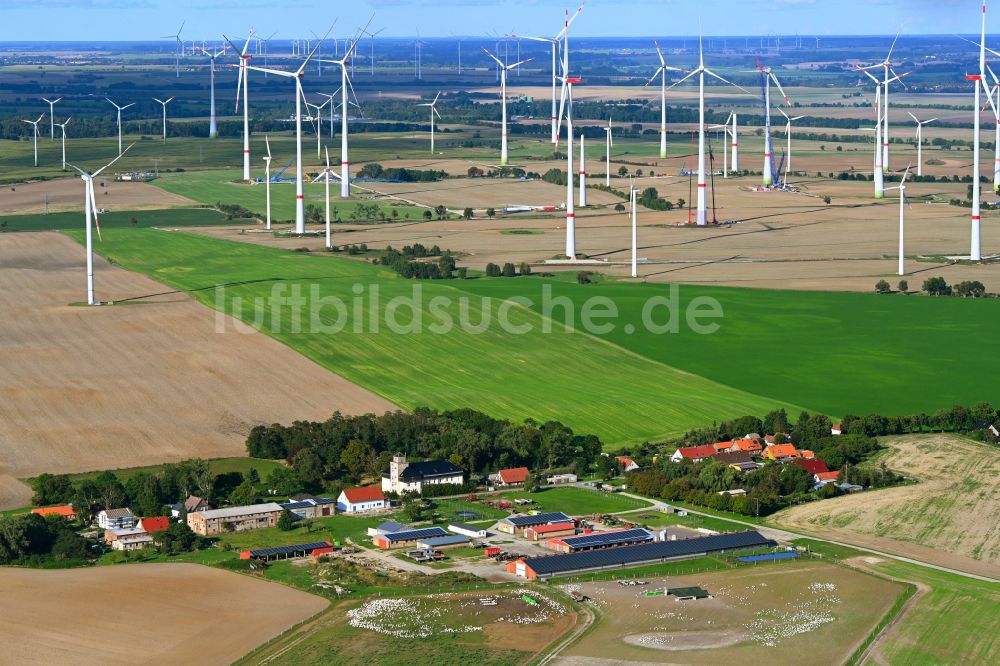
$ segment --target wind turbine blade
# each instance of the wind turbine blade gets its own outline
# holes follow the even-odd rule
[[[267,155],[269,159],[272,157],[269,145],[269,140],[267,135],[265,135],[265,140],[267,151]]]
[[[91,176],[92,178],[95,177],[112,165],[124,156],[136,143],[132,143],[122,151],[122,153],[117,156],[110,162],[100,169],[94,172]]]
[[[484,47],[483,46],[483,51],[486,52],[489,57],[493,59],[496,63],[502,67],[506,67],[494,54]]]
[[[912,114],[912,113],[908,111],[908,114],[918,125],[922,123],[917,119],[917,117]]]
[[[777,78],[771,71],[769,75],[774,82],[779,91],[784,99],[787,106],[791,107],[789,98],[788,97]]]
[[[524,60],[523,60],[508,66],[507,67],[508,71],[516,68],[521,65],[531,61],[535,58],[529,58]]]
[[[660,61],[661,67],[665,67],[665,61],[657,41],[654,38],[654,45]]]
[[[880,81],[867,70],[863,68],[859,68],[858,71],[865,74],[867,76],[874,82],[877,84],[883,83]]]
[[[727,84],[737,88],[747,94],[751,96],[759,99],[758,96],[742,87],[727,80],[711,71],[712,70],[705,69],[704,71],[711,76]]]
[[[344,60],[347,60],[352,54],[357,45],[361,39],[364,35],[371,23],[374,18],[374,14],[372,14],[365,26],[359,31],[358,35],[347,51],[345,53]]]
[[[67,163],[67,165],[82,175],[82,176],[89,177],[89,174],[84,171],[78,167],[70,163]]]
[[[667,89],[670,89],[679,85],[698,74],[700,70],[696,69],[681,79],[670,85]]]
[[[431,104],[431,106],[435,105],[438,100],[440,96],[441,92],[439,91],[436,95],[434,99]]]
[[[565,110],[567,86],[565,78],[562,78],[562,85],[560,95],[560,100],[558,117],[557,122],[557,132],[556,136],[558,137],[561,130],[561,125]],[[568,148],[572,151],[572,145]]]
[[[310,62],[321,47],[323,42],[330,33],[336,23],[336,19],[323,38],[319,40],[297,71],[295,75],[300,75],[305,69]]]
[[[898,31],[890,47],[890,49],[885,62],[888,63],[891,59],[892,53],[899,37]]]
[[[93,177],[86,179],[86,184],[88,196],[88,205],[91,207],[95,222],[96,229],[99,241],[103,241],[100,229],[99,219],[94,192],[93,183]]]
[[[658,69],[654,75],[648,80],[644,86],[645,87],[647,87],[654,82],[657,77],[661,75],[662,69],[663,68],[658,68]]]

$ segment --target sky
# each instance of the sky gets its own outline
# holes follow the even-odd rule
[[[373,26],[388,36],[420,36],[481,35],[490,31],[527,33],[560,31],[566,4],[576,8],[575,0],[431,0],[0,0],[0,41],[33,41],[152,40],[173,32],[186,20],[182,37],[190,39],[218,39],[219,32],[243,33],[251,23],[262,35],[277,31],[277,39],[308,35],[310,28],[321,34],[337,18],[334,34],[345,37],[374,14]],[[590,0],[573,28],[579,36],[676,36],[697,34],[700,19],[706,35],[833,35],[915,33],[977,33],[980,0],[597,0]],[[1000,1],[990,0],[996,9],[987,31],[1000,33]]]

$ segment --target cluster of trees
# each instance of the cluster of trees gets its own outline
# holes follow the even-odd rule
[[[672,202],[659,196],[657,189],[654,187],[648,187],[643,190],[637,200],[639,204],[652,210],[672,210],[675,206]],[[683,203],[679,205],[683,206]]]
[[[397,167],[384,168],[380,163],[368,163],[359,170],[358,177],[365,178],[404,182],[434,182],[449,177],[444,170],[420,170]]]
[[[36,514],[29,513],[11,516],[0,516],[0,565],[19,564],[39,564],[43,562],[55,560],[68,564],[88,559],[91,555],[91,543],[79,535],[71,524],[60,516],[43,517]]]
[[[402,251],[388,247],[378,259],[378,263],[390,267],[403,277],[409,279],[452,279],[457,269],[455,258],[449,251],[442,252],[436,245],[429,250],[421,244],[404,247]],[[435,256],[439,257],[436,262],[417,260]],[[465,270],[461,268],[459,277],[465,278]]]
[[[842,432],[846,434],[856,434],[870,437],[931,431],[952,432],[970,432],[979,424],[995,424],[998,420],[998,413],[996,408],[988,402],[980,402],[970,407],[959,405],[939,410],[931,414],[922,413],[900,416],[883,416],[875,413],[865,416],[845,415],[841,421]]]
[[[365,242],[359,244],[352,244],[341,246],[332,245],[329,249],[330,252],[343,252],[351,256],[355,256],[365,254],[370,250]]]
[[[238,204],[226,204],[221,202],[217,202],[215,207],[226,216],[226,220],[241,219],[254,219],[258,216],[254,212]]]
[[[288,426],[277,424],[253,427],[246,441],[249,456],[286,460],[290,465],[285,470],[298,478],[301,487],[291,491],[310,490],[316,491],[379,477],[387,469],[393,454],[400,452],[412,459],[448,459],[475,477],[503,468],[526,466],[534,470],[568,466],[580,470],[589,469],[601,453],[601,441],[594,435],[578,435],[558,421],[517,423],[492,417],[471,409],[442,412],[419,407],[412,413],[390,412],[380,415],[345,416],[338,412],[324,422],[298,421]]]
[[[929,295],[934,296],[955,296],[979,298],[987,295],[985,285],[978,281],[963,281],[957,284],[953,287],[947,284],[946,280],[941,277],[932,277],[924,281],[922,289]]]
[[[497,264],[490,262],[485,266],[485,273],[487,277],[517,277],[518,275],[525,276],[530,275],[532,271],[530,265],[526,262],[521,263],[518,271],[513,263],[509,262],[505,262],[502,267]]]

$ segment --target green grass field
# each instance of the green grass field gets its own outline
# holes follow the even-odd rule
[[[135,228],[159,227],[208,226],[247,223],[254,223],[246,220],[228,220],[225,215],[214,209],[200,208],[174,208],[170,209],[112,212],[101,214],[98,219],[102,230],[114,228],[133,228],[132,219],[136,220]],[[45,231],[83,228],[86,224],[83,212],[70,211],[47,214],[21,215],[0,215],[0,232],[13,231]]]
[[[522,511],[535,510],[550,512],[563,512],[573,516],[613,513],[643,508],[650,504],[630,497],[575,487],[551,487],[533,493],[523,492],[503,493],[502,498],[508,500],[523,498],[533,499],[534,503],[521,508]]]
[[[367,541],[367,529],[383,522],[387,517],[360,517],[344,515],[338,515],[333,517],[313,519],[308,526],[300,526],[288,531],[272,528],[235,532],[224,534],[219,537],[219,544],[224,547],[239,550],[290,545],[326,540],[344,542],[349,538],[362,545]]]
[[[140,271],[179,289],[188,290],[205,304],[217,308],[217,285],[226,285],[222,308],[248,321],[253,321],[252,302],[260,298],[260,312],[269,334],[324,366],[408,409],[421,405],[442,408],[472,407],[500,417],[560,420],[582,433],[593,433],[612,444],[676,434],[708,420],[764,412],[779,405],[795,412],[795,404],[767,399],[683,372],[581,333],[557,329],[545,334],[543,320],[533,312],[512,307],[508,321],[516,327],[527,324],[533,330],[524,335],[503,330],[494,322],[478,334],[475,328],[487,309],[492,317],[496,303],[481,302],[459,288],[476,281],[413,282],[366,263],[155,230],[109,230],[98,250],[127,269]],[[297,333],[290,307],[275,307],[270,298],[273,289],[310,298],[314,286],[320,298],[336,296],[344,301],[345,313],[330,305],[317,314],[317,323],[332,328],[338,323],[345,324],[338,332],[310,333],[311,319],[304,313]],[[442,311],[455,325],[448,334],[436,334],[430,324],[443,322]],[[422,301],[416,311],[403,305],[393,308],[394,298],[418,298]],[[392,313],[400,327],[393,333],[385,316]],[[409,329],[418,316],[425,323],[418,334]],[[379,307],[368,308],[377,285]],[[376,314],[377,332],[368,318]],[[366,297],[356,299],[355,285]]]

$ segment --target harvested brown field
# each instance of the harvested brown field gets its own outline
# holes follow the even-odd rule
[[[560,653],[554,663],[564,666],[664,663],[677,664],[751,664],[843,663],[902,593],[904,586],[839,566],[817,562],[796,562],[651,580],[647,585],[623,587],[612,581],[574,584],[576,591],[591,598],[600,613],[597,623],[581,638]],[[673,596],[644,596],[647,591],[698,585],[713,595],[707,599],[679,601]]]
[[[49,212],[80,209],[83,193],[83,182],[76,178],[61,178],[51,180],[6,186],[0,199],[0,214],[36,214],[45,212],[47,206]],[[95,185],[99,207],[111,210],[129,210],[160,209],[175,206],[191,205],[195,203],[185,197],[171,193],[146,183],[136,182],[120,182],[97,179]]]
[[[69,304],[85,300],[84,252],[80,245],[58,233],[0,234],[0,284],[4,285],[0,300],[0,365],[4,370],[0,377],[0,508],[23,505],[24,490],[17,491],[11,478],[145,465],[196,457],[244,455],[245,435],[254,424],[325,418],[338,409],[346,413],[381,412],[395,408],[391,403],[327,371],[264,334],[244,334],[227,325],[224,333],[215,332],[215,313],[190,298],[144,276],[127,272],[95,257],[95,283],[100,300],[118,300],[160,294],[131,303],[91,308]]]
[[[775,515],[775,522],[783,526],[835,539],[843,536],[844,540],[875,548],[880,544],[891,544],[885,549],[933,563],[994,577],[1000,577],[1000,526],[996,519],[1000,506],[1000,463],[992,447],[950,434],[890,438],[885,443],[891,450],[881,458],[889,468],[918,480],[917,484],[846,496],[790,508]]]
[[[329,603],[320,597],[230,572],[192,564],[137,564],[63,570],[0,569],[0,587],[9,610],[0,626],[0,641],[4,646],[4,663],[119,664],[149,663],[156,664],[228,664],[292,626],[321,611]]]

